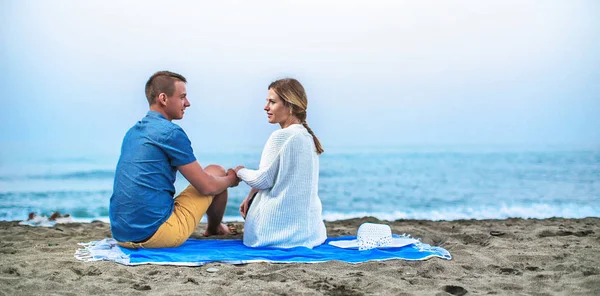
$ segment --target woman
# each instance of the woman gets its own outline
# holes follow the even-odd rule
[[[265,246],[287,248],[302,246],[310,248],[322,244],[326,239],[326,230],[322,217],[322,206],[318,195],[319,161],[318,155],[323,152],[320,142],[306,123],[307,97],[303,86],[295,79],[288,78],[275,81],[268,86],[267,102],[264,109],[267,113],[269,123],[281,125],[281,129],[272,133],[264,148],[258,170],[251,170],[240,166],[235,169],[238,177],[252,187],[250,193],[240,206],[240,211],[245,220],[243,244],[252,247],[261,247]]]

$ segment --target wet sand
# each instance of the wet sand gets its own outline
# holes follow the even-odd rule
[[[391,222],[368,218],[327,222],[328,236],[355,235],[359,225],[364,222],[388,223],[396,234],[407,233],[429,244],[441,246],[450,251],[453,260],[432,259],[414,262],[399,260],[353,264],[334,262],[311,264],[279,264],[257,263],[238,265],[214,263],[199,267],[185,267],[146,265],[130,267],[111,262],[79,262],[73,256],[78,243],[110,237],[109,225],[101,222],[62,224],[49,228],[18,225],[18,221],[0,222],[0,295],[114,295],[118,294],[171,295],[207,294],[218,295],[297,295],[489,295],[600,295],[600,218],[572,219],[555,218],[538,220],[533,219],[479,220],[444,221],[399,220]],[[200,225],[192,237],[201,238],[205,225]],[[240,233],[225,238],[241,239]],[[213,273],[206,271],[212,267],[219,269]],[[238,229],[242,229],[242,223],[234,223]]]

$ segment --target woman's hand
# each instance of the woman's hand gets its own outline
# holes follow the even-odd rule
[[[232,170],[236,171],[235,172],[237,175],[237,172],[241,169],[246,167],[239,165],[241,166],[238,166]]]
[[[240,213],[241,215],[245,220],[248,209],[248,205],[249,201],[252,197],[253,196],[249,196],[244,199],[244,200],[240,205]]]
[[[240,212],[241,216],[245,219],[249,208],[250,201],[255,195],[258,191],[257,189],[252,188],[248,195],[240,205]]]

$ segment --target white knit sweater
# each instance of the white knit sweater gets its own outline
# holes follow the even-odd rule
[[[278,130],[272,133],[264,148],[258,170],[240,169],[237,174],[248,185],[259,190],[247,214],[245,222],[243,241],[246,246],[255,247],[269,246],[274,247],[289,248],[299,246],[304,246],[310,248],[322,244],[326,238],[326,230],[322,217],[322,205],[318,195],[319,160],[312,136],[307,131],[301,124],[294,124],[286,128]]]

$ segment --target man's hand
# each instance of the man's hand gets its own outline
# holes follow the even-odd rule
[[[230,168],[230,169],[227,170],[227,177],[231,179],[231,183],[229,187],[234,187],[238,186],[241,179],[237,177],[236,171],[235,170]]]

